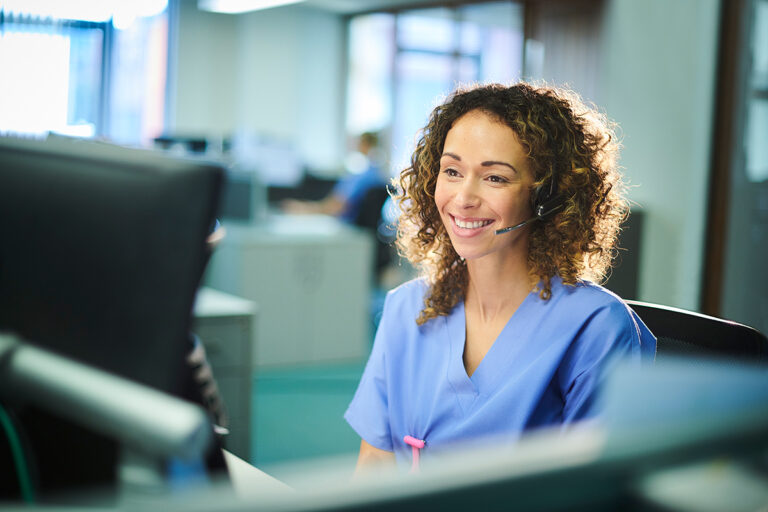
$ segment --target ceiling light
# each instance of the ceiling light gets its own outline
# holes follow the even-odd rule
[[[259,10],[302,2],[305,0],[198,0],[198,9],[213,12],[233,14]]]

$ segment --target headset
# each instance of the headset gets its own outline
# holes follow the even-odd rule
[[[532,192],[532,204],[534,216],[518,224],[508,227],[499,229],[495,231],[496,236],[502,234],[518,229],[535,221],[544,219],[564,207],[564,203],[563,199],[557,192],[558,173],[556,168],[553,166],[548,188],[544,183],[534,188]]]

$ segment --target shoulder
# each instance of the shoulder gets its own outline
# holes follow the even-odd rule
[[[552,279],[552,294],[546,307],[558,318],[558,325],[576,340],[594,339],[596,343],[600,340],[622,340],[628,342],[639,337],[638,329],[630,309],[621,298],[612,292],[596,284],[582,281],[574,285],[564,285],[560,279]]]
[[[552,280],[552,298],[563,307],[573,310],[581,316],[586,318],[599,313],[607,315],[617,321],[632,322],[632,314],[630,309],[620,297],[611,291],[599,285],[582,280],[574,285],[565,285],[558,277]]]
[[[563,285],[559,279],[552,282],[552,299],[556,300],[563,315],[570,318],[578,332],[576,338],[584,342],[590,339],[592,344],[602,345],[606,343],[610,345],[623,346],[631,352],[640,355],[644,358],[652,358],[655,353],[656,340],[627,304],[619,296],[603,287],[589,282],[580,282],[575,285]]]
[[[411,310],[415,310],[417,314],[424,306],[424,301],[429,289],[429,285],[425,278],[418,278],[406,282],[391,290],[387,294],[385,302],[385,309]]]
[[[424,306],[424,298],[429,289],[427,282],[423,279],[416,279],[405,283],[388,292],[385,300],[381,318],[377,329],[374,347],[387,353],[391,361],[400,360],[413,350],[421,346],[418,340],[422,340],[425,335],[425,327],[418,325],[416,321]]]
[[[385,300],[379,327],[385,329],[387,333],[397,332],[399,336],[406,337],[406,333],[415,336],[419,336],[430,330],[432,322],[419,326],[416,321],[425,306],[425,300],[430,289],[430,285],[426,278],[418,278],[406,282],[388,292]]]

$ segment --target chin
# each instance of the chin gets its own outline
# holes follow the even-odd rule
[[[466,261],[476,260],[486,255],[486,253],[481,253],[466,251],[456,251],[460,258]]]

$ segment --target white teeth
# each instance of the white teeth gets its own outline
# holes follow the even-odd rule
[[[462,221],[457,218],[455,218],[456,225],[461,228],[466,229],[474,229],[482,227],[490,223],[492,221],[482,221],[466,222]]]

